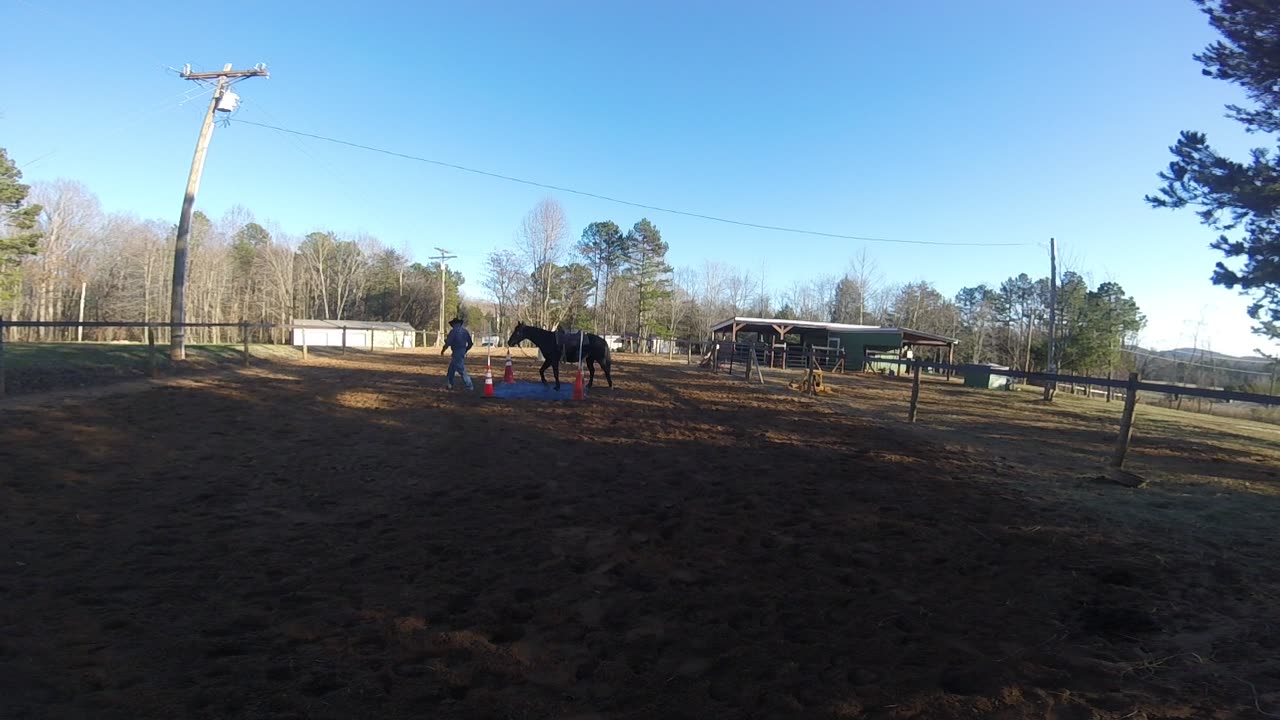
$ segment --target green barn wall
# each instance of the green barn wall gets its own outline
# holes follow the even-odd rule
[[[864,369],[864,358],[867,350],[880,351],[896,351],[902,348],[902,336],[901,332],[885,331],[853,332],[840,332],[832,331],[830,337],[839,339],[841,348],[846,352],[846,371],[860,371]]]

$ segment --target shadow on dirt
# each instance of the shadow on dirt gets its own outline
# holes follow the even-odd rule
[[[1250,708],[1232,675],[1247,677],[1262,690],[1280,685],[1280,632],[1267,624],[1277,584],[1262,545],[1217,548],[1098,524],[1072,507],[1039,501],[1014,482],[990,477],[986,456],[944,450],[918,437],[816,407],[781,409],[777,398],[681,368],[631,365],[613,395],[599,390],[588,403],[498,403],[439,389],[439,366],[424,374],[391,355],[372,355],[361,369],[291,366],[273,381],[226,376],[197,389],[160,389],[83,406],[15,413],[0,420],[0,466],[20,469],[0,486],[0,540],[13,559],[0,565],[0,715],[7,717],[561,717],[594,712],[610,718],[1076,716]]]

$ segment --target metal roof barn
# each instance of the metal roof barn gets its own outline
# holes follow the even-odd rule
[[[367,348],[413,348],[416,330],[408,323],[375,321],[302,319],[292,322],[292,344],[298,346]]]
[[[780,365],[784,367],[794,364],[788,358],[801,348],[813,347],[821,352],[819,363],[829,369],[844,360],[843,368],[853,371],[864,370],[877,354],[892,352],[905,358],[907,349],[932,348],[939,361],[951,362],[957,339],[905,328],[872,326],[818,321],[734,316],[711,326],[712,333],[729,336],[735,342],[740,334],[754,333],[759,341],[769,345],[770,367],[774,364],[773,356],[782,358]]]

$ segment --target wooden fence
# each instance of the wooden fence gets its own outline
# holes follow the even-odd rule
[[[1122,467],[1130,444],[1139,392],[1160,393],[1177,397],[1182,396],[1204,398],[1226,402],[1243,402],[1266,406],[1280,406],[1280,396],[1142,381],[1138,373],[1130,373],[1127,379],[1099,378],[1066,374],[1001,370],[989,370],[992,374],[1025,380],[1051,389],[1062,384],[1121,389],[1125,403],[1115,447],[1112,455],[1111,466],[1119,471]],[[909,410],[909,421],[914,422],[916,418],[921,368],[927,368],[942,372],[952,372],[963,375],[964,371],[974,367],[921,361],[900,361],[895,364],[910,367],[912,379],[912,397]]]
[[[828,372],[843,372],[845,356],[836,349],[817,346],[773,345],[766,343],[744,343],[727,340],[705,342],[706,352],[703,357],[703,365],[732,372],[735,367],[745,367],[751,354],[755,354],[755,363],[763,368],[782,369],[806,369],[813,367]]]
[[[1131,373],[1127,379],[1102,378],[1056,373],[1032,372],[981,367],[981,371],[1053,388],[1060,385],[1083,386],[1091,393],[1093,388],[1105,388],[1110,394],[1119,389],[1125,403],[1115,447],[1111,459],[1111,466],[1119,471],[1123,466],[1133,429],[1137,400],[1141,392],[1157,393],[1178,397],[1203,398],[1225,402],[1240,402],[1268,406],[1280,406],[1280,396],[1142,381],[1137,373]],[[731,375],[740,371],[750,381],[753,367],[768,366],[767,346],[724,341],[714,344],[704,365],[714,371],[726,371]],[[876,359],[878,363],[896,365],[904,369],[900,375],[911,377],[911,392],[906,421],[913,423],[918,419],[921,376],[922,371],[929,371],[949,379],[952,375],[964,376],[967,371],[976,371],[978,367],[917,360]],[[840,366],[838,362],[826,368],[822,364],[824,359],[831,357],[818,352],[822,348],[808,348],[802,358],[802,368],[816,367],[825,370]],[[758,365],[748,362],[754,353]]]
[[[175,325],[167,322],[43,321],[10,321],[0,317],[0,397],[6,394],[5,347],[7,340],[7,330],[11,328],[96,328],[143,329],[147,349],[145,361],[148,375],[154,377],[158,375],[160,366],[167,356],[165,349],[157,347],[157,337],[160,331],[172,329]],[[279,330],[290,331],[294,329],[317,329],[301,325],[240,322],[242,323],[180,323],[184,329],[199,328],[212,328],[239,329],[243,365],[249,366],[251,362],[250,341],[254,334]],[[340,331],[342,338],[340,352],[345,354],[349,348],[373,352],[375,348],[374,336],[369,327],[339,326],[326,329]],[[348,345],[347,337],[348,330],[367,331],[368,345],[362,344],[358,347]],[[433,331],[414,331],[415,344],[420,332],[424,343],[437,334]],[[309,349],[305,331],[300,346],[303,359],[309,359]],[[78,344],[74,341],[51,341],[61,344]],[[394,331],[407,335],[409,331]]]

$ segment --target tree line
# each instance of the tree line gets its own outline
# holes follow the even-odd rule
[[[668,247],[657,227],[647,219],[641,219],[625,232],[612,220],[589,223],[575,244],[570,244],[570,227],[563,208],[550,197],[538,203],[524,218],[517,235],[516,248],[494,251],[486,257],[483,284],[492,302],[486,323],[500,334],[521,320],[542,327],[587,327],[599,333],[631,333],[645,338],[651,334],[670,334],[676,326],[676,320],[662,314],[674,296],[671,267],[665,260]]]
[[[441,271],[438,265],[410,261],[406,252],[386,246],[375,237],[320,230],[296,237],[257,222],[250,210],[236,206],[215,221],[198,211],[193,216],[187,284],[187,321],[194,323],[256,323],[283,326],[300,318],[401,321],[422,329],[436,326],[441,306]],[[62,180],[26,187],[12,161],[0,149],[0,208],[4,222],[0,234],[0,314],[11,320],[77,321],[82,303],[84,321],[168,322],[175,230],[172,224],[119,213],[104,213],[95,194],[78,182]],[[447,268],[444,277],[444,314],[458,313],[463,275]],[[238,330],[222,328],[192,328],[187,338],[193,342],[220,342],[238,339]],[[95,329],[86,333],[87,340],[141,340],[141,330]],[[72,333],[64,329],[40,328],[25,331],[25,339],[65,339]],[[284,329],[261,340],[286,341]]]
[[[624,226],[612,220],[590,221],[574,239],[566,213],[554,199],[544,199],[522,219],[513,246],[489,253],[484,262],[484,298],[462,299],[463,275],[447,268],[444,277],[444,315],[462,313],[477,333],[504,335],[520,320],[546,327],[588,328],[601,334],[705,340],[713,323],[735,315],[817,320],[872,326],[899,326],[959,339],[959,361],[1000,363],[1024,370],[1047,367],[1048,279],[1021,274],[995,284],[975,284],[948,298],[929,281],[889,284],[866,251],[852,258],[845,272],[798,281],[778,292],[769,292],[762,275],[715,261],[675,269],[667,261],[669,246],[657,225],[645,217]],[[194,213],[188,278],[188,322],[287,324],[299,318],[399,321],[433,331],[441,317],[441,267],[420,263],[373,237],[320,230],[293,237],[237,205],[216,220]],[[39,183],[29,189],[7,155],[0,155],[0,194],[6,228],[0,240],[0,313],[17,320],[76,321],[83,298],[85,320],[167,322],[175,227],[168,223],[103,211],[91,190],[73,181]],[[1125,351],[1145,323],[1136,302],[1114,281],[1091,287],[1079,273],[1063,272],[1058,299],[1059,367],[1080,372],[1101,372],[1127,367]],[[194,343],[235,340],[234,330],[212,328],[193,331]],[[142,339],[138,330],[106,329],[88,335],[101,340]],[[31,329],[29,339],[65,339],[66,330]],[[282,330],[266,340],[287,341]]]
[[[490,297],[482,317],[486,327],[501,334],[520,320],[546,327],[581,327],[604,333],[692,340],[708,339],[711,325],[731,316],[775,317],[877,326],[898,326],[959,339],[959,362],[993,362],[1031,371],[1047,367],[1049,323],[1049,279],[1020,274],[997,284],[977,284],[948,297],[926,280],[895,285],[884,281],[875,261],[864,252],[852,259],[845,273],[797,281],[781,292],[769,293],[761,276],[712,260],[695,267],[673,268],[665,258],[669,247],[656,224],[642,218],[626,230],[612,219],[589,222],[573,244],[565,211],[551,198],[538,203],[523,219],[514,248],[497,250],[487,256],[483,284]],[[1057,310],[1058,366],[1083,373],[1105,373],[1132,367],[1132,357],[1124,351],[1134,344],[1146,321],[1134,299],[1116,282],[1103,282],[1092,288],[1079,272],[1068,271],[1061,274]]]

